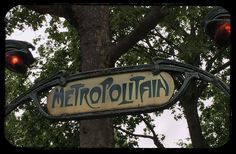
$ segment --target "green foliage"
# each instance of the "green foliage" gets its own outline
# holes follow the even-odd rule
[[[126,6],[120,5],[122,6],[116,6],[110,7],[110,28],[112,35],[112,41],[116,42],[120,40],[123,37],[128,34],[141,22],[145,15],[149,10],[147,7],[143,6]]]
[[[214,57],[217,57],[208,71],[212,71],[222,65],[224,61],[230,58],[230,49],[228,48],[223,51],[217,49],[214,44],[205,34],[202,28],[202,21],[206,13],[213,7],[203,6],[169,6],[169,15],[148,34],[146,38],[140,41],[116,62],[116,66],[122,66],[137,65],[151,63],[153,57],[170,58],[195,65],[199,67],[203,67],[203,61],[207,63]],[[36,49],[40,56],[33,67],[41,70],[36,73],[30,69],[27,75],[39,76],[35,81],[36,84],[40,79],[44,79],[62,69],[66,70],[69,74],[80,71],[81,59],[80,47],[78,34],[75,28],[70,25],[66,20],[54,16],[42,15],[29,10],[22,6],[15,7],[7,14],[8,22],[6,29],[6,35],[11,35],[15,29],[23,30],[28,27],[36,30],[43,26],[47,26],[45,32],[49,36],[46,39],[41,36],[34,37],[34,44],[40,46]],[[64,148],[79,147],[79,122],[75,121],[57,122],[45,119],[31,102],[29,102],[8,115],[5,120],[5,135],[8,141],[14,145],[22,147]],[[199,110],[201,113],[200,119],[203,133],[211,147],[217,147],[222,145],[227,142],[230,134],[231,122],[231,110],[229,104],[229,100],[212,86],[208,86],[200,98],[198,105]],[[145,6],[112,6],[110,9],[110,26],[112,42],[117,43],[134,29],[144,18],[150,11],[149,7]],[[116,129],[114,135],[116,147],[138,147],[138,137],[132,135],[135,131],[136,127],[143,122],[138,114],[128,116],[120,116],[113,118],[114,125],[130,132],[131,135]],[[6,102],[8,102],[28,89],[33,84],[23,76],[19,76],[7,70],[5,72],[5,92]],[[175,121],[184,118],[182,109],[177,104],[169,108],[174,115]],[[228,68],[220,72],[217,72],[217,76],[227,83],[229,83],[230,68]],[[154,130],[153,117],[162,115],[162,112],[155,112],[151,118],[150,114],[141,114]],[[202,101],[213,97],[213,105],[206,107]],[[192,147],[192,145],[181,140],[177,144],[182,147]],[[144,135],[152,135],[151,130],[146,127],[144,129]],[[159,135],[159,140],[164,141],[166,135]],[[20,117],[16,116],[19,111],[24,111]],[[44,102],[42,98],[42,105],[45,106]],[[45,93],[42,97],[47,95]],[[163,35],[162,38],[159,34]]]
[[[114,118],[113,119],[113,124],[118,127],[120,127],[130,132],[130,133],[134,133],[136,127],[141,121],[137,116],[133,115],[134,116],[125,116]],[[122,131],[115,130],[115,146],[118,147],[128,147],[130,148],[138,146],[137,137],[120,132]]]
[[[8,103],[8,101],[13,99],[13,98],[21,93],[26,91],[26,89],[28,86],[29,85],[23,75],[18,75],[17,77],[15,73],[10,71],[6,69],[5,70],[5,99]]]
[[[15,113],[19,112],[19,109],[9,115],[5,120],[5,135],[7,140],[14,145],[22,147],[58,148],[71,148],[79,146],[79,123],[75,121],[59,122],[54,122],[46,119],[40,114],[35,106],[31,103],[23,106],[23,114],[18,118],[15,117]],[[40,57],[34,66],[35,67],[42,70],[39,77],[35,81],[35,83],[40,80],[46,78],[59,70],[64,69],[69,73],[73,71],[79,70],[80,58],[78,39],[75,29],[70,26],[67,21],[54,17],[49,18],[49,24],[44,33],[48,33],[50,37],[46,41],[46,43],[39,46],[38,50]],[[6,30],[7,34],[11,33],[10,29],[18,28],[20,24],[23,28],[26,21],[30,27],[34,23],[33,29],[35,30],[42,26],[41,21],[38,14],[32,11],[26,12],[28,11],[24,7],[18,6],[12,10]],[[6,71],[5,75],[6,95],[6,101],[8,102],[23,92],[32,85],[27,78],[15,74],[7,70]],[[32,16],[34,20],[30,21],[31,18],[23,20],[22,18],[28,14],[29,12]],[[39,37],[34,39],[35,44],[39,43],[44,38]],[[29,71],[28,75],[33,75],[33,71]],[[60,32],[61,28],[66,30],[64,32]],[[71,61],[71,65],[67,64]],[[42,16],[45,20],[45,16],[39,15]]]
[[[15,28],[23,31],[26,27],[31,27],[34,31],[38,29],[39,27],[43,26],[43,22],[45,21],[45,16],[34,12],[34,11],[29,10],[22,6],[18,5],[10,10],[7,15],[6,14],[7,20],[6,35],[9,35],[13,33]]]
[[[223,94],[219,92],[219,90],[214,87],[210,90],[212,90],[215,95],[214,94],[213,100],[213,104],[210,106],[205,108],[202,113],[200,118],[201,120],[203,133],[205,137],[208,142],[213,147],[218,147],[222,146],[226,143],[227,143],[230,137],[230,134],[232,126],[231,127],[232,113],[230,107],[229,100],[230,99]]]
[[[181,147],[182,148],[193,148],[191,143],[189,144],[184,141],[181,139],[177,142],[177,145]],[[187,141],[191,140],[189,139],[191,138],[186,138]]]
[[[35,106],[34,107],[32,103],[25,105],[25,110],[23,114],[20,118],[15,118],[14,114],[10,114],[5,120],[5,131],[6,137],[11,144],[21,147],[29,147],[44,148],[48,149],[49,148],[59,148],[63,149],[68,148],[78,147],[79,143],[79,135],[78,122],[73,121],[61,122],[54,122],[46,119],[40,114]],[[68,138],[69,140],[71,142],[68,142]]]

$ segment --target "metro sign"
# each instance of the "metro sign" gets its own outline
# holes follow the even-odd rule
[[[128,112],[133,109],[140,109],[144,107],[157,107],[165,105],[169,100],[172,96],[174,92],[174,83],[173,79],[169,73],[165,72],[161,72],[155,76],[152,71],[144,71],[142,72],[137,72],[118,74],[113,75],[96,77],[85,79],[75,81],[67,83],[65,87],[60,86],[56,86],[49,94],[47,100],[47,106],[49,114],[53,116],[71,115],[75,114],[94,113],[100,113],[106,111],[115,111],[117,112],[122,111]]]
[[[122,67],[101,69],[83,72],[79,72],[74,74],[68,74],[63,70],[59,71],[51,76],[36,83],[24,93],[17,97],[9,103],[5,105],[5,115],[9,114],[19,106],[28,102],[31,100],[37,108],[38,110],[45,118],[53,120],[79,120],[105,117],[110,116],[125,115],[137,113],[143,113],[161,111],[170,107],[180,100],[187,91],[192,81],[198,80],[210,83],[217,87],[228,96],[230,96],[230,87],[212,74],[194,66],[166,59],[153,59],[153,63],[143,65]],[[47,103],[46,108],[42,102],[45,97],[47,93]],[[178,81],[180,86],[175,87],[173,78]]]

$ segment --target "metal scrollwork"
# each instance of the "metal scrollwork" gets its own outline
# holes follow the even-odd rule
[[[182,63],[170,60],[165,59],[161,59],[153,58],[153,64],[149,64],[136,66],[131,66],[116,68],[101,69],[93,71],[89,71],[70,75],[67,75],[65,71],[60,71],[52,76],[35,84],[35,85],[5,106],[5,116],[14,110],[14,109],[30,100],[32,100],[42,115],[49,119],[58,120],[63,120],[78,119],[76,120],[98,117],[102,117],[110,115],[115,115],[135,113],[151,112],[153,111],[162,110],[171,106],[177,102],[185,93],[190,83],[194,80],[200,80],[211,83],[224,92],[228,96],[230,96],[230,90],[229,86],[213,75],[192,65]],[[180,88],[176,90],[175,94],[171,97],[167,104],[162,105],[164,106],[152,107],[136,108],[127,110],[107,111],[95,113],[88,113],[67,115],[53,116],[47,113],[46,109],[44,109],[40,103],[40,99],[39,97],[40,93],[49,91],[53,87],[60,85],[61,86],[65,86],[68,82],[90,78],[94,77],[110,75],[125,73],[136,72],[140,72],[143,71],[152,71],[154,75],[162,71],[168,72],[169,73],[183,82]]]

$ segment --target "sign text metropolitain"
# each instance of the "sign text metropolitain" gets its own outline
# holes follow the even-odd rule
[[[171,76],[167,72],[162,72],[157,75],[153,75],[151,71],[145,71],[143,72],[139,72],[120,74],[113,75],[102,77],[98,77],[86,79],[75,81],[69,83],[64,87],[57,86],[52,90],[48,96],[48,100],[47,107],[51,115],[58,116],[64,114],[75,114],[80,113],[101,111],[122,109],[135,108],[146,106],[158,106],[167,103],[173,94],[174,88],[174,82]]]

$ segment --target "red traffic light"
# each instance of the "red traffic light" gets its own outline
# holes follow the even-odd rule
[[[229,35],[230,35],[231,31],[231,27],[230,23],[223,23],[225,24],[221,24],[218,29],[218,30],[223,31]]]
[[[229,12],[225,9],[221,7],[217,7],[213,9],[206,15],[204,22],[204,28],[205,32],[210,38],[214,40],[216,44],[219,48],[224,47],[226,47],[230,45],[230,39],[231,29],[230,20],[230,16]]]
[[[19,55],[14,54],[10,54],[6,53],[5,57],[6,61],[6,67],[10,70],[17,73],[25,74],[27,71],[27,67],[23,62],[23,60],[21,56]]]
[[[22,64],[22,60],[19,56],[13,55],[9,55],[6,57],[10,60],[8,60],[10,65],[14,65],[12,66],[17,65],[21,65]]]
[[[230,42],[231,26],[229,22],[224,22],[226,23],[220,23],[220,24],[216,26],[216,31],[214,36],[214,40],[219,47],[224,47],[228,46]]]
[[[35,60],[32,55],[28,48],[30,48],[34,49],[34,46],[29,43],[24,41],[12,40],[6,40],[6,49],[5,53],[6,67],[7,68],[12,71],[17,73],[26,74],[27,70],[27,69]]]
[[[218,37],[226,36],[229,37],[231,33],[231,27],[230,23],[227,22],[219,24],[216,28],[215,39]]]

